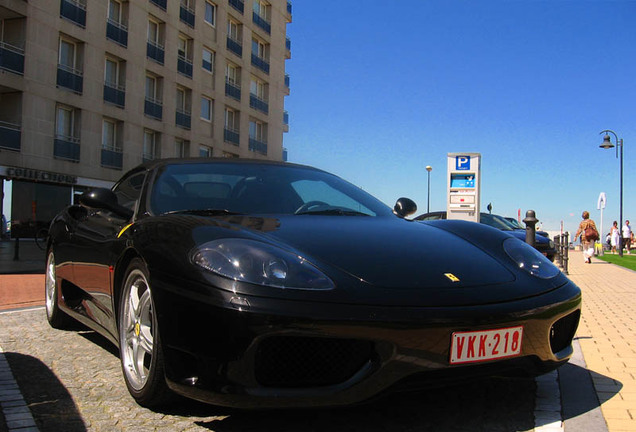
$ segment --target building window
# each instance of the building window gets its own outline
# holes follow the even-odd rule
[[[194,28],[195,24],[195,9],[194,0],[181,0],[180,13],[180,20],[185,23],[190,27]]]
[[[159,157],[159,133],[146,129],[144,131],[143,148],[143,152],[142,157],[144,161],[147,161],[155,159]]]
[[[79,162],[80,158],[80,141],[79,137],[80,125],[80,110],[61,104],[56,105],[56,130],[54,142],[54,157],[72,161]]]
[[[178,72],[182,74],[191,78],[193,73],[192,54],[192,50],[193,40],[185,36],[180,34],[178,38]]]
[[[215,52],[206,48],[203,48],[202,53],[202,68],[207,71],[213,74],[215,57]]]
[[[124,75],[124,62],[121,61],[112,57],[106,57],[105,61],[104,84],[104,99],[105,101],[116,105],[123,108],[125,105],[125,86],[122,84],[125,82]]]
[[[252,40],[252,51],[251,62],[252,64],[266,73],[269,73],[269,45],[263,42],[258,39],[254,38]]]
[[[224,141],[237,145],[239,145],[240,141],[239,139],[240,137],[239,133],[240,127],[240,113],[237,111],[226,106],[225,112],[224,125]]]
[[[164,64],[164,53],[165,53],[163,41],[163,32],[164,24],[154,19],[149,19],[148,24],[147,57],[162,65]]]
[[[230,63],[228,63],[226,67],[226,96],[229,96],[239,101],[240,101],[241,97],[240,71],[240,68]]]
[[[161,120],[162,118],[162,101],[161,80],[157,77],[148,73],[147,72],[145,82],[145,98],[144,113],[153,118]]]
[[[263,154],[267,154],[267,124],[256,120],[250,120],[249,129],[249,150],[252,151]]]
[[[268,112],[268,105],[267,84],[256,77],[252,77],[250,84],[250,106],[258,110],[267,114]]]
[[[242,58],[242,32],[240,23],[238,23],[232,20],[228,20],[227,37],[227,49],[238,56]]]
[[[207,146],[201,145],[199,147],[199,157],[207,158],[212,157],[212,148]]]
[[[106,34],[107,38],[125,47],[127,46],[128,34],[125,17],[126,11],[124,10],[124,6],[120,0],[109,0],[108,9],[107,26],[107,30]]]
[[[60,37],[59,42],[57,77],[57,86],[68,89],[76,93],[81,94],[83,90],[83,74],[81,70],[81,58],[82,54],[81,45],[65,37]]]
[[[216,5],[208,1],[206,1],[205,6],[205,13],[204,18],[205,22],[213,26],[215,26],[216,22]]]
[[[271,33],[271,6],[267,3],[261,0],[254,0],[253,5],[253,22],[259,27],[264,30],[269,34]]]
[[[76,134],[77,130],[76,126],[77,120],[77,110],[67,106],[59,105],[57,106],[56,125],[56,137],[71,141],[75,141],[77,138]]]
[[[102,136],[102,148],[112,150],[120,150],[117,140],[117,121],[109,119],[103,119]]]
[[[176,92],[176,120],[175,118],[176,125],[181,127],[185,129],[190,129],[191,125],[191,90],[181,87],[177,87]]]
[[[184,158],[189,156],[189,141],[181,139],[176,139],[175,142],[175,157],[180,158]]]
[[[213,102],[210,98],[203,96],[201,98],[201,117],[203,120],[210,121],[212,120],[213,110]]]
[[[102,126],[102,140],[101,163],[102,166],[109,168],[121,169],[123,164],[123,154],[121,150],[121,131],[121,122],[110,119],[104,119]]]

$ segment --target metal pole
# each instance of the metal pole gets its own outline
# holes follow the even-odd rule
[[[620,147],[620,190],[619,201],[620,199],[619,206],[619,218],[620,222],[619,227],[619,234],[620,232],[619,241],[620,249],[619,256],[623,257],[623,240],[622,236],[623,218],[623,139],[618,139],[617,143]]]
[[[430,166],[426,166],[428,182],[427,180],[428,187],[427,200],[427,213],[431,212],[430,211],[430,174],[432,170],[432,167]]]

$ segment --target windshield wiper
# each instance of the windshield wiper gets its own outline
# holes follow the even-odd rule
[[[207,216],[234,215],[239,215],[242,213],[233,212],[226,209],[215,209],[209,208],[211,209],[190,209],[176,210],[163,213],[164,214],[187,214]]]
[[[344,216],[370,216],[369,214],[360,212],[353,210],[347,209],[333,208],[328,209],[324,209],[310,210],[298,213],[295,214],[300,215],[323,215]]]

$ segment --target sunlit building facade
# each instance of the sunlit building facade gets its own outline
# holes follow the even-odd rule
[[[291,58],[291,44],[286,35],[287,24],[291,22],[291,3],[286,0],[11,0],[0,0],[0,175],[4,193],[11,193],[11,209],[3,208],[3,214],[10,214],[14,225],[31,226],[48,222],[54,213],[72,200],[73,195],[90,187],[111,185],[127,170],[147,160],[171,157],[233,157],[284,160],[283,135],[288,129],[288,117],[284,109],[285,96],[289,94],[289,78],[285,72],[285,60]]]

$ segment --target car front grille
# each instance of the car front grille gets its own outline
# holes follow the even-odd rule
[[[262,386],[289,388],[312,387],[326,386],[341,383],[352,377],[357,372],[371,359],[373,351],[373,343],[369,341],[344,339],[286,336],[274,336],[266,339],[260,343],[256,356],[256,379]]]

